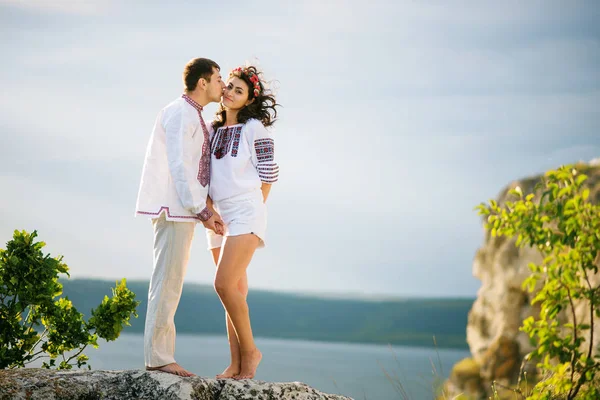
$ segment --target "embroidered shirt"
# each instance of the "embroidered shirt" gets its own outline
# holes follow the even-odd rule
[[[279,170],[274,151],[274,141],[270,133],[259,120],[251,119],[244,124],[239,124],[227,127],[221,127],[214,133],[211,127],[211,182],[209,193],[213,201],[219,201],[261,188],[262,182],[271,184],[278,180]]]
[[[183,95],[165,107],[158,115],[146,152],[136,208],[136,214],[156,218],[164,212],[167,220],[188,221],[207,220],[213,215],[206,206],[206,200],[210,175],[209,167],[210,147],[209,132],[204,123],[201,113],[202,107],[187,96]]]

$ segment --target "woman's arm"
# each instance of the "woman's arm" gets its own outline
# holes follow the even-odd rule
[[[252,163],[255,167],[261,182],[261,189],[263,197],[263,202],[266,203],[272,184],[277,182],[279,174],[279,167],[274,155],[274,141],[269,132],[265,128],[260,121],[253,120],[247,124],[249,144],[252,154]]]
[[[272,185],[269,183],[262,182],[261,186],[261,190],[263,195],[263,202],[266,203],[267,199],[268,196]]]

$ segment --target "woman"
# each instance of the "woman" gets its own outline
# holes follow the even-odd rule
[[[275,97],[266,90],[261,75],[254,66],[235,68],[230,74],[216,118],[211,125],[211,176],[209,193],[215,208],[225,223],[225,231],[223,236],[207,229],[207,239],[217,270],[214,285],[226,311],[226,322],[231,354],[231,363],[217,378],[252,379],[263,356],[255,345],[252,333],[247,302],[248,284],[246,270],[256,249],[264,247],[265,241],[267,210],[265,205],[272,183],[277,182],[279,169],[274,156],[274,143],[270,133],[265,127],[272,126],[277,115]]]

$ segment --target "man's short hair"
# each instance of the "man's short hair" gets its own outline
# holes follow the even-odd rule
[[[220,70],[220,66],[215,62],[209,59],[203,58],[195,58],[188,62],[184,69],[183,76],[184,85],[187,91],[192,91],[196,89],[197,83],[200,78],[205,78],[209,83],[213,72],[213,68]]]

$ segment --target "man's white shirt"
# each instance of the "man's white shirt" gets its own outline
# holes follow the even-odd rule
[[[200,118],[201,107],[183,96],[173,101],[158,114],[147,148],[138,195],[135,214],[156,218],[164,212],[167,220],[180,221],[195,221],[208,219],[210,213],[206,207],[206,202],[209,186],[207,181],[205,187],[201,182],[201,176],[209,173],[202,164],[203,146],[207,153],[210,148],[210,138],[204,134]]]

